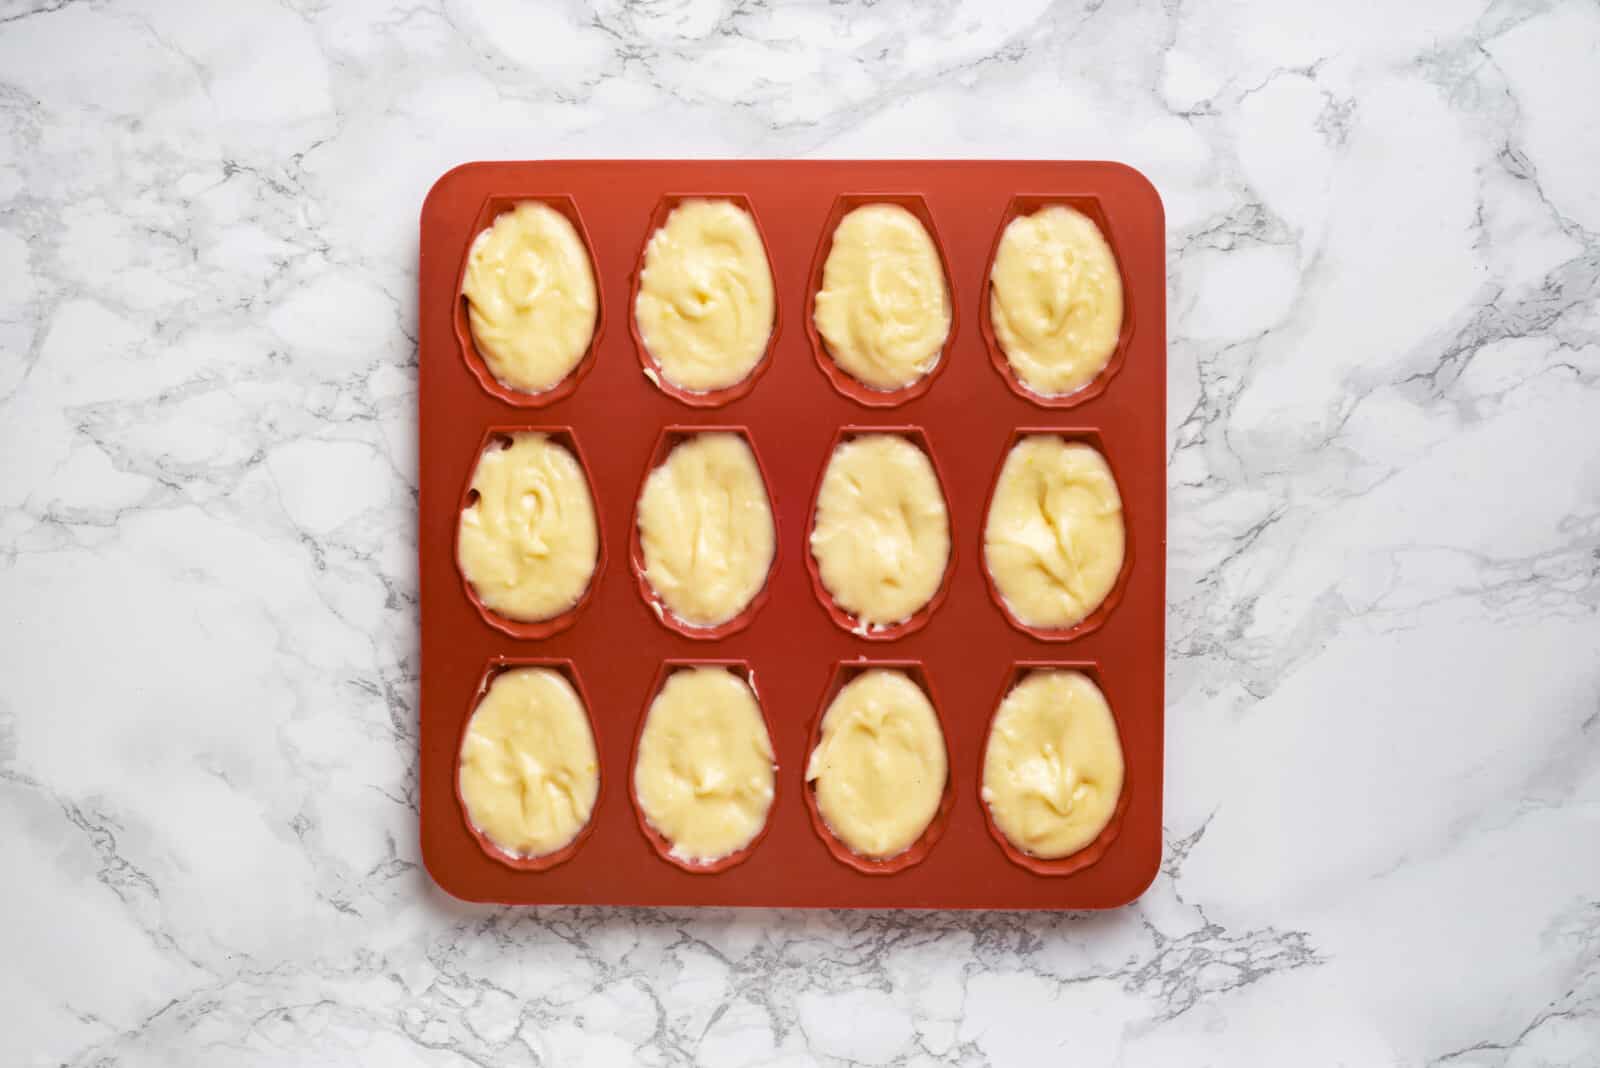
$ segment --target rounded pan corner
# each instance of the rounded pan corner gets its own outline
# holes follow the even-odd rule
[[[1153,207],[1156,220],[1164,230],[1165,212],[1164,200],[1158,186],[1143,170],[1125,161],[1113,160],[1100,161],[1099,165],[1120,181],[1125,183],[1147,199]]]
[[[463,871],[457,864],[439,855],[440,846],[435,843],[426,821],[421,821],[420,850],[423,869],[435,887],[452,900],[467,904],[490,904],[497,903],[492,897],[482,896],[468,889],[465,883],[459,881]]]
[[[468,179],[471,173],[494,166],[487,161],[475,160],[456,164],[443,171],[433,182],[423,197],[421,210],[419,216],[424,223],[431,214],[438,209],[438,203],[454,192],[452,187]]]
[[[1160,839],[1158,835],[1150,841],[1153,848],[1146,849],[1129,876],[1127,886],[1119,886],[1112,898],[1089,907],[1104,909],[1120,908],[1134,903],[1148,892],[1160,874],[1162,853]]]

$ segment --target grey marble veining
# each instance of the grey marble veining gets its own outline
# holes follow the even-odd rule
[[[1183,1064],[1534,1066],[1600,1063],[1600,121],[1600,10],[1592,2],[1336,4],[1193,0],[1160,4],[671,2],[176,3],[0,2],[0,835],[0,1062],[29,1065]],[[638,154],[1114,157],[1146,171],[1167,202],[1171,282],[1167,852],[1162,877],[1135,907],[1092,916],[495,910],[459,905],[433,889],[417,860],[414,449],[416,212],[437,174],[465,159]]]

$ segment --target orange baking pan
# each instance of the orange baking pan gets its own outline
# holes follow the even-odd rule
[[[1105,909],[1136,899],[1160,865],[1163,784],[1166,338],[1163,210],[1156,189],[1139,172],[1118,163],[1063,161],[608,161],[471,162],[440,177],[422,205],[419,278],[420,821],[424,862],[438,885],[459,898],[500,903],[915,908]],[[733,862],[695,871],[670,860],[633,803],[631,757],[645,712],[668,670],[694,662],[731,664],[754,684],[775,746],[778,788],[764,833]],[[1058,633],[1025,627],[1007,613],[984,569],[981,540],[987,502],[1005,452],[1020,433],[1044,431],[1094,443],[1107,458],[1121,490],[1129,545],[1123,574],[1104,605],[1080,625]],[[773,338],[758,369],[740,386],[705,396],[662,389],[632,324],[631,301],[646,239],[675,202],[692,196],[733,197],[754,215],[771,260],[778,308]],[[708,633],[672,625],[640,580],[634,506],[644,476],[677,438],[702,426],[736,430],[748,437],[767,481],[777,526],[778,554],[764,591],[744,615]],[[814,493],[835,442],[872,428],[893,428],[930,453],[948,500],[953,549],[945,582],[930,607],[900,626],[866,632],[828,600],[806,546]],[[601,565],[585,598],[561,618],[530,626],[498,618],[475,598],[455,563],[456,526],[478,455],[496,436],[525,428],[550,431],[580,459],[592,487],[602,534]],[[463,727],[495,671],[534,662],[566,672],[588,707],[600,757],[601,793],[589,827],[560,854],[521,863],[499,854],[465,819],[455,787]],[[1115,818],[1089,848],[1061,861],[1041,862],[1015,849],[996,832],[978,791],[987,730],[1001,697],[1020,675],[1046,665],[1073,665],[1100,683],[1119,727],[1128,772]],[[903,856],[867,863],[831,838],[803,778],[822,708],[844,682],[875,661],[903,669],[930,694],[946,734],[951,780],[934,824]],[[1000,233],[1011,217],[1049,203],[1068,203],[1094,218],[1113,246],[1123,277],[1127,313],[1116,353],[1099,377],[1067,399],[1039,399],[1014,380],[989,327],[987,275]],[[945,261],[955,316],[938,370],[907,390],[875,394],[837,371],[811,324],[811,303],[836,220],[856,203],[899,202],[925,221]],[[498,384],[474,348],[459,287],[470,243],[505,208],[541,199],[571,218],[588,245],[600,293],[600,320],[590,351],[560,388],[532,397]]]

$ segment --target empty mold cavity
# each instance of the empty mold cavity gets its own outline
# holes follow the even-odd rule
[[[842,427],[835,433],[822,460],[812,494],[806,529],[805,559],[813,590],[820,604],[838,627],[857,636],[871,640],[890,641],[909,635],[925,627],[948,595],[956,565],[957,550],[953,529],[953,510],[950,503],[947,480],[925,431],[917,426],[869,427],[851,425]],[[811,547],[811,539],[817,520],[818,502],[829,465],[840,446],[855,439],[875,435],[888,435],[904,438],[928,457],[934,472],[945,509],[949,548],[943,575],[931,598],[907,618],[886,624],[869,623],[848,611],[836,601],[823,580],[821,569]]]
[[[629,559],[640,595],[662,625],[690,639],[711,641],[727,637],[748,627],[768,600],[781,555],[777,550],[781,536],[772,490],[772,483],[748,429],[741,426],[692,426],[670,425],[661,430],[640,480],[635,496],[634,514],[630,532]],[[699,625],[675,614],[649,580],[640,525],[640,507],[646,485],[652,473],[664,464],[675,447],[700,435],[717,433],[737,435],[749,447],[759,473],[773,527],[773,555],[767,569],[764,581],[744,608],[726,621],[710,625]]]
[[[960,304],[954,285],[950,262],[942,238],[924,197],[913,193],[878,193],[874,194],[847,194],[836,197],[824,223],[810,271],[804,312],[805,328],[818,368],[838,392],[866,407],[880,408],[902,405],[928,392],[951,359],[959,328]],[[839,223],[851,211],[871,204],[890,204],[904,208],[920,221],[931,238],[939,259],[950,307],[950,327],[939,355],[931,369],[919,379],[902,387],[886,390],[876,389],[853,376],[834,359],[815,322],[816,297],[822,287],[825,267]]]
[[[997,227],[983,275],[979,313],[980,330],[993,366],[1013,393],[1038,406],[1057,409],[1068,408],[1087,402],[1103,393],[1126,359],[1134,332],[1136,317],[1133,295],[1118,243],[1099,198],[1091,195],[1036,195],[1016,195],[1007,205]],[[1123,305],[1120,331],[1114,348],[1106,363],[1093,378],[1072,392],[1056,395],[1040,394],[1024,384],[1013,369],[994,330],[992,312],[992,272],[1005,230],[1013,220],[1052,206],[1071,207],[1091,220],[1109,245],[1121,280]]]
[[[495,195],[486,199],[474,220],[456,281],[453,324],[459,347],[466,365],[485,391],[510,405],[525,408],[543,407],[568,397],[575,391],[592,368],[596,359],[606,319],[599,269],[594,257],[594,247],[573,198],[565,195]],[[473,243],[501,214],[527,202],[542,203],[557,211],[572,223],[584,246],[596,287],[596,306],[595,327],[587,349],[570,373],[549,389],[535,393],[521,391],[502,382],[494,375],[473,337],[468,310],[469,303],[462,290]]]
[[[636,776],[640,753],[640,744],[655,701],[670,677],[676,672],[701,668],[720,668],[728,671],[745,682],[753,693],[770,746],[773,734],[771,721],[753,672],[747,661],[733,659],[673,660],[664,661],[653,679],[641,711],[629,762],[629,793],[640,830],[661,859],[678,868],[695,875],[715,875],[728,870],[745,861],[759,846],[771,829],[773,815],[781,798],[781,772],[774,749],[772,794],[761,828],[747,844],[731,853],[704,864],[673,854],[674,844],[651,823],[638,796]]]
[[[515,638],[533,640],[547,638],[571,627],[594,595],[607,564],[604,524],[600,522],[600,508],[589,466],[570,427],[496,426],[488,429],[478,447],[464,484],[456,515],[456,529],[452,541],[452,557],[467,598],[490,626]],[[465,510],[477,501],[479,495],[472,487],[479,460],[491,450],[509,447],[515,434],[540,433],[572,455],[582,472],[596,515],[597,552],[594,570],[586,587],[575,603],[555,616],[537,621],[519,621],[500,614],[485,603],[467,576],[460,563],[460,517]]]
[[[1135,549],[1132,520],[1115,460],[1106,448],[1098,429],[1016,428],[1006,441],[992,475],[982,514],[978,547],[982,570],[989,595],[1006,620],[1017,630],[1041,640],[1055,642],[1070,641],[1099,629],[1121,600],[1132,573]],[[1104,458],[1117,486],[1122,505],[1122,522],[1124,537],[1124,554],[1121,568],[1114,583],[1102,601],[1084,618],[1067,627],[1055,628],[1033,626],[1019,619],[1000,591],[990,571],[985,543],[989,514],[1005,463],[1018,443],[1029,436],[1046,436],[1091,446]]]
[[[742,194],[715,193],[665,194],[653,209],[630,276],[628,315],[629,329],[643,374],[662,392],[687,405],[700,408],[710,408],[724,406],[749,394],[770,366],[781,331],[782,317],[782,300],[778,291],[771,250],[758,214],[749,198]],[[647,345],[637,318],[637,302],[641,287],[646,255],[652,237],[663,227],[674,210],[684,203],[699,200],[728,202],[743,210],[752,220],[760,240],[766,268],[774,286],[772,323],[766,346],[758,361],[744,378],[732,385],[706,390],[687,388],[670,381]]]
[[[840,661],[833,670],[812,721],[805,752],[805,766],[801,770],[803,795],[813,829],[833,857],[843,864],[867,875],[890,875],[907,869],[923,861],[946,831],[955,799],[955,767],[941,704],[922,663],[914,660],[854,661]],[[817,802],[815,783],[805,777],[810,760],[821,738],[823,720],[831,704],[846,685],[867,672],[878,669],[903,673],[924,692],[932,706],[946,754],[946,777],[940,802],[932,818],[919,836],[906,849],[890,857],[874,858],[854,852],[829,826]]]
[[[985,728],[983,744],[980,751],[976,778],[979,803],[990,835],[1011,862],[1038,875],[1056,877],[1068,875],[1085,869],[1099,861],[1111,847],[1121,830],[1129,805],[1133,787],[1131,767],[1118,703],[1106,689],[1098,664],[1086,661],[1021,661],[1011,666],[995,699]],[[1034,671],[1077,671],[1089,678],[1105,697],[1116,726],[1119,744],[1123,747],[1124,769],[1121,791],[1109,821],[1089,843],[1075,852],[1059,858],[1041,858],[1022,850],[1011,841],[996,823],[989,805],[983,796],[984,774],[993,727],[1002,703],[1016,685]]]
[[[586,716],[597,755],[601,750],[601,739],[592,705],[576,668],[571,659],[495,657],[489,661],[477,687],[468,704],[456,742],[452,787],[463,823],[484,854],[500,864],[519,871],[530,872],[546,871],[568,860],[578,852],[593,832],[606,794],[608,775],[605,768],[599,768],[597,794],[589,818],[571,841],[561,848],[539,856],[525,857],[507,853],[486,836],[471,820],[460,786],[460,761],[462,748],[473,716],[495,678],[504,672],[521,668],[544,668],[557,672],[566,678],[577,694]]]

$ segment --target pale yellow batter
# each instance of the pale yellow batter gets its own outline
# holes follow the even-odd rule
[[[936,813],[946,788],[947,758],[943,735],[933,708],[924,691],[902,671],[873,668],[843,686],[824,714],[819,742],[811,755],[805,778],[815,784],[815,800],[828,827],[853,852],[874,859],[887,859],[905,851],[923,834]]]
[[[1112,249],[1092,219],[1069,207],[1056,205],[1011,220],[1003,233],[991,272],[991,316],[995,335],[1015,375],[1031,392],[1046,396],[1068,395],[1089,383],[1106,365],[1117,345],[1124,314],[1122,282]]]
[[[539,432],[518,432],[506,448],[492,447],[480,457],[471,486],[478,496],[461,514],[457,545],[458,561],[464,575],[486,607],[505,617],[524,622],[547,620],[569,609],[582,597],[594,574],[598,560],[599,539],[594,504],[582,470],[571,452]]]
[[[894,434],[867,434],[841,443],[830,458],[820,486],[810,547],[823,583],[835,602],[866,625],[888,625],[906,620],[929,602],[941,584],[950,555],[949,519],[938,479],[929,457],[907,438]]]
[[[648,823],[672,845],[671,855],[694,864],[708,864],[741,850],[755,839],[765,823],[775,792],[775,769],[772,746],[753,689],[741,678],[723,667],[684,668],[671,674],[649,708],[639,743],[634,778],[635,796]]]
[[[952,318],[948,285],[935,244],[920,220],[908,210],[896,204],[880,203],[861,206],[847,213],[837,226],[824,267],[822,287],[815,297],[814,321],[833,359],[849,374],[871,388],[886,391],[907,387],[928,374],[939,360],[950,330]]]
[[[462,291],[469,303],[469,322],[476,346],[495,378],[511,389],[537,394],[553,388],[575,368],[589,347],[596,327],[598,304],[596,284],[587,250],[575,227],[564,215],[542,202],[527,201],[500,215],[475,239],[470,251]]]
[[[750,375],[765,353],[774,324],[775,304],[772,271],[753,217],[730,201],[694,199],[681,202],[648,241],[635,306],[636,320],[643,342],[668,382],[687,391],[706,392],[734,386]]]
[[[1124,562],[1125,534],[1119,490],[1105,459],[1090,445],[1065,441],[1053,435],[1033,435],[1020,440],[1005,460],[995,488],[986,523],[984,547],[986,568],[1013,615],[1023,624],[1043,628],[1066,628],[1078,623],[1098,607],[1115,584]]]
[[[1090,844],[1112,818],[1124,783],[1124,761],[1116,726],[1110,708],[1098,687],[1079,671],[1053,669],[1031,672],[1003,700],[991,729],[984,761],[982,795],[999,829],[1019,850],[1047,860],[1067,856]]]
[[[775,528],[768,494],[752,450],[742,436],[726,432],[706,432],[680,441],[647,479],[639,501],[638,520],[648,582],[672,614],[690,625],[706,627],[722,624],[741,613],[764,586],[775,554]]]
[[[538,857],[568,845],[589,821],[599,790],[598,758],[588,716],[575,690],[561,673],[545,668],[515,668],[496,675],[473,714],[461,745],[459,772],[459,791],[471,823],[501,850],[515,857]]]

